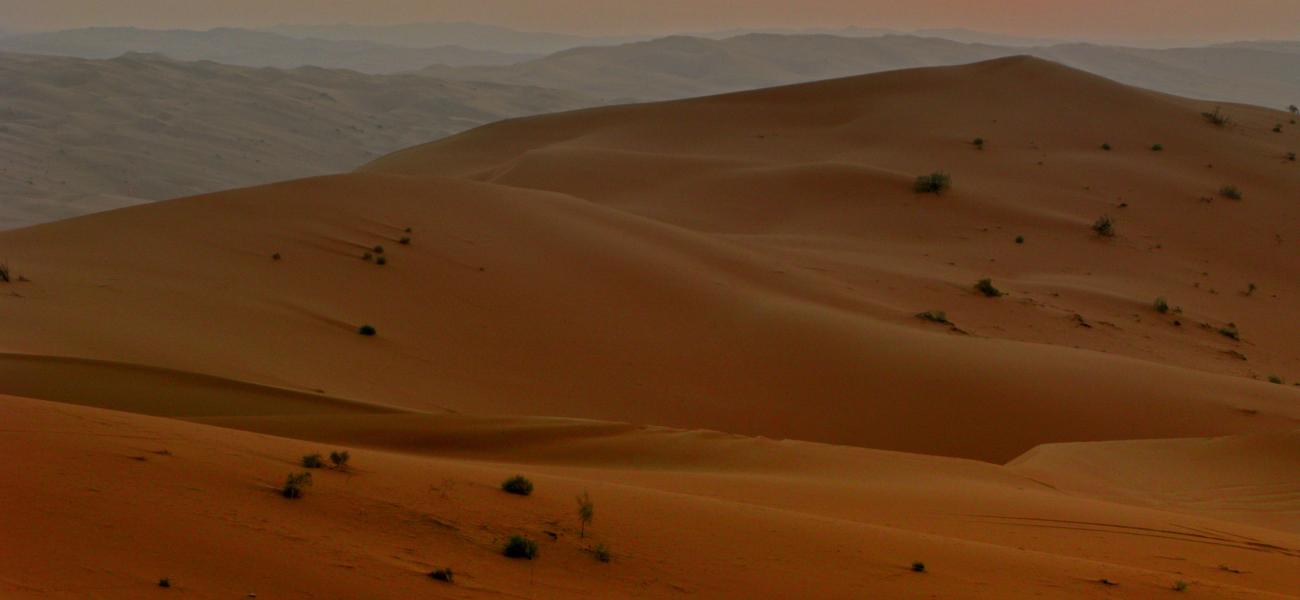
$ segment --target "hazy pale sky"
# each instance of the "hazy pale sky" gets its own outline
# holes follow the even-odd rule
[[[1269,38],[1300,38],[1300,0],[653,0],[85,0],[0,0],[0,29],[45,29],[108,25],[192,28],[269,25],[279,23],[388,23],[468,20],[528,29],[588,34],[632,34],[754,27],[834,27],[847,25],[901,28],[958,27],[1031,36],[1166,40]]]

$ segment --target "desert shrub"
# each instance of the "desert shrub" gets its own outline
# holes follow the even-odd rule
[[[158,586],[162,588],[170,588],[171,584],[170,579],[165,577],[158,580]]]
[[[1275,133],[1282,133],[1282,126],[1279,122],[1279,124],[1276,124],[1272,130]]]
[[[305,472],[292,473],[287,476],[286,481],[281,490],[281,493],[285,498],[294,499],[300,498],[303,494],[303,488],[308,487],[312,485],[312,477],[310,473]]]
[[[917,177],[914,186],[915,193],[929,193],[940,194],[950,188],[951,184],[951,178],[947,173],[941,172],[935,172],[928,175],[924,175]]]
[[[372,248],[373,252],[377,255],[383,254],[384,252],[384,247],[381,245],[377,245]]]
[[[974,286],[977,291],[987,297],[999,297],[1003,295],[1003,293],[993,285],[990,278],[985,278],[978,281]]]
[[[612,557],[610,552],[604,544],[597,544],[592,550],[594,557],[601,562],[610,562]]]
[[[358,332],[360,335],[367,336],[375,336],[377,332],[373,326],[367,324],[359,327]]]
[[[278,252],[276,252],[271,255],[272,260],[277,261],[281,260],[281,254]]]
[[[1267,378],[1268,382],[1275,384],[1279,384],[1279,385],[1284,383],[1283,379],[1279,376],[1275,374],[1270,374]]]
[[[1173,589],[1176,591],[1182,592],[1187,590],[1189,586],[1187,582],[1182,580],[1176,580],[1173,585]]]
[[[1229,184],[1221,187],[1218,192],[1220,196],[1235,200],[1240,200],[1243,198],[1243,194],[1237,186]]]
[[[408,234],[413,233],[413,229],[410,227],[406,227],[403,232]]]
[[[1253,282],[1248,284],[1247,288],[1243,295],[1249,296],[1253,295],[1256,290],[1257,292],[1258,286]]]
[[[1300,114],[1300,108],[1293,104],[1288,107],[1289,112],[1293,114],[1294,115]]]
[[[1015,243],[1018,244],[1024,244],[1025,240],[1024,236],[1022,235],[1018,235],[1015,239]]]
[[[341,469],[346,468],[350,458],[350,453],[346,450],[338,450],[330,452],[329,458],[332,464],[337,468]]]
[[[376,264],[381,266],[386,265],[388,261],[386,256],[380,255],[375,260]]]
[[[918,318],[936,323],[945,324],[949,324],[949,322],[944,311],[932,310],[928,310],[916,315]]]
[[[536,542],[523,536],[517,535],[513,535],[508,541],[503,549],[504,555],[511,558],[519,558],[531,560],[537,556],[538,550]]]
[[[1218,332],[1224,336],[1236,340],[1240,340],[1240,335],[1235,323],[1229,323],[1229,324],[1219,329]]]
[[[362,255],[362,259],[366,261],[371,261],[373,258],[373,254],[370,252],[366,252]]]
[[[407,236],[404,236],[400,238],[399,243],[402,245],[409,245],[411,242],[411,237]]]
[[[10,276],[10,270],[8,264],[4,262],[0,262],[0,282],[7,283],[11,281]]]
[[[1223,126],[1229,123],[1229,118],[1221,111],[1220,107],[1216,107],[1213,112],[1203,112],[1202,115],[1208,122],[1217,126]]]
[[[1109,143],[1103,143],[1100,148],[1104,150],[1105,151],[1109,151],[1113,148],[1112,147]]]
[[[977,137],[971,142],[976,148],[981,150],[984,148],[985,140],[981,137]]]
[[[1294,152],[1288,152],[1285,156],[1286,159],[1293,162],[1297,160],[1297,154]]]
[[[321,454],[317,453],[304,455],[301,460],[301,466],[310,469],[315,469],[322,468],[324,464]]]
[[[926,572],[926,566],[923,562],[917,561],[911,564],[911,569],[913,572],[922,573]]]
[[[1164,150],[1163,145],[1159,143],[1157,143],[1152,145],[1151,150],[1154,151],[1159,152]]]
[[[502,490],[512,494],[527,496],[531,494],[534,488],[533,483],[522,475],[516,475],[504,481],[501,485]]]
[[[1165,314],[1169,312],[1170,308],[1165,298],[1163,297],[1157,297],[1154,302],[1154,308],[1158,313]]]
[[[580,538],[585,536],[585,527],[590,524],[594,517],[594,503],[590,498],[588,492],[584,491],[581,495],[577,496],[578,512],[581,526],[580,531]]]
[[[454,579],[454,574],[451,568],[439,568],[429,573],[429,577],[439,581],[450,583],[452,583]]]
[[[1103,215],[1096,220],[1091,227],[1094,232],[1100,236],[1105,237],[1113,237],[1115,234],[1115,225],[1113,219],[1107,215]]]

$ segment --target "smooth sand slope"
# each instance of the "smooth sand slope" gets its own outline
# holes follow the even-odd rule
[[[1200,115],[1214,106],[1133,89],[1040,60],[1017,58],[954,68],[907,71],[703,99],[575,112],[503,122],[381,159],[358,172],[169,201],[0,233],[13,281],[0,286],[0,384],[7,507],[0,588],[14,596],[134,597],[168,575],[193,597],[521,596],[532,597],[1158,597],[1180,580],[1209,598],[1295,597],[1300,561],[1294,478],[1300,410],[1297,304],[1300,166],[1283,156],[1299,139],[1277,111],[1225,105],[1232,122],[1219,128]],[[290,503],[274,491],[304,452],[351,447],[353,474],[319,471],[306,499]],[[593,541],[576,540],[573,496],[587,488],[601,506]],[[543,558],[525,565],[499,556],[498,544],[518,531],[542,541]],[[523,500],[494,489],[503,477],[522,470],[538,480],[538,494]],[[916,174],[949,170],[955,187],[941,196],[912,191]],[[448,589],[422,575],[441,564],[465,574]],[[1089,227],[1103,213],[1115,218],[1117,236],[1099,237]],[[971,288],[987,276],[1007,295],[988,299]],[[616,552],[607,566],[583,550],[598,541]],[[916,318],[920,310],[946,310],[950,327]],[[1160,314],[1151,303],[1159,295],[1181,311]],[[1242,189],[1240,201],[1216,194],[1225,183]]]

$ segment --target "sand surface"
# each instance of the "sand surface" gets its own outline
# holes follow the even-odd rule
[[[1300,591],[1300,400],[1299,302],[1300,167],[1283,156],[1300,142],[1296,131],[1270,132],[1282,112],[1224,105],[1233,122],[1218,128],[1200,115],[1215,106],[1123,86],[1037,59],[1012,58],[962,67],[907,71],[677,102],[615,107],[507,121],[385,157],[359,171],[132,207],[0,234],[14,281],[0,286],[0,446],[3,450],[0,591],[11,597],[142,597],[166,576],[188,597],[672,597],[856,598],[1161,597],[1181,579],[1201,598],[1287,598]],[[351,448],[351,471],[319,470],[305,498],[289,502],[275,491],[303,453]],[[515,532],[539,540],[542,554],[532,563],[500,557],[499,544]],[[575,495],[587,489],[598,504],[590,539],[578,539]],[[940,195],[912,192],[917,174],[947,170],[954,188]],[[538,484],[528,499],[502,493],[496,485],[518,471]],[[1117,236],[1099,237],[1089,227],[1103,213],[1115,218]],[[440,565],[458,572],[451,587],[423,576]],[[988,299],[971,288],[986,276],[1006,294]],[[944,310],[951,326],[916,318],[922,310]],[[586,551],[599,542],[614,553],[607,565]],[[1243,191],[1240,201],[1217,194],[1228,183]],[[1179,310],[1156,312],[1157,295]]]

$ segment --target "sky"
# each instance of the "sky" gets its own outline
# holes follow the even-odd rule
[[[745,28],[786,27],[790,28],[854,26],[905,29],[956,27],[1016,35],[1118,41],[1205,40],[1279,38],[1300,39],[1300,0],[677,0],[51,0],[0,0],[0,30],[32,30],[98,26],[134,26],[160,28],[208,28],[218,26],[259,26],[287,23],[301,24],[348,23],[380,24],[443,21],[474,21],[525,29],[596,35],[635,35]]]

